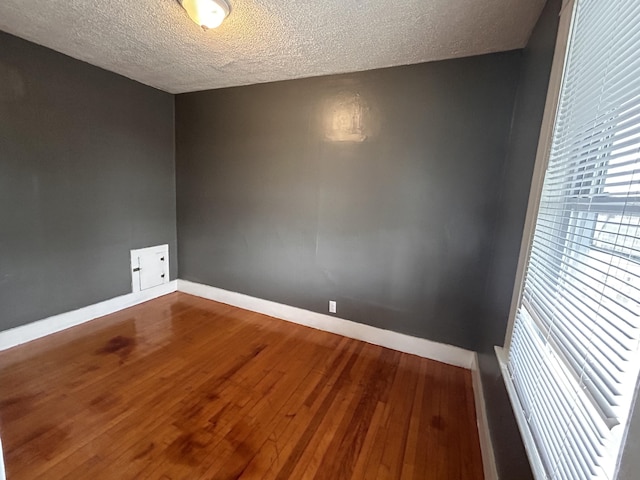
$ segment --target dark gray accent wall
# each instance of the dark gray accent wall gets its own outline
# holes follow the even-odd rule
[[[478,322],[489,265],[496,197],[503,167],[520,63],[520,51],[350,74],[183,94],[176,97],[176,121],[179,269],[181,278],[326,314],[328,300],[337,300],[338,317],[468,348],[475,348]]]
[[[619,459],[618,472],[615,480],[637,480],[640,469],[640,457],[638,453],[640,449],[640,383],[637,383],[635,395],[627,429],[623,442],[623,448]]]
[[[523,55],[523,63],[515,106],[507,159],[502,176],[496,221],[495,241],[490,273],[486,290],[486,312],[479,317],[480,325],[477,347],[490,428],[500,478],[525,480],[533,477],[531,471],[506,392],[494,351],[494,345],[503,345],[504,341],[518,260],[530,187],[547,92],[557,33],[562,0],[549,0],[542,13]]]
[[[170,244],[171,277],[176,278],[175,183],[173,96],[4,33],[0,33],[0,331],[131,292],[130,249],[166,243]]]

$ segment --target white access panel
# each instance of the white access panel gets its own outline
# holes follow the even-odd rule
[[[162,246],[149,247],[131,251],[132,286],[133,292],[137,292],[158,286],[169,282],[169,268],[168,245],[160,245]]]

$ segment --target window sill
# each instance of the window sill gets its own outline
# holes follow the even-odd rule
[[[514,384],[510,376],[507,363],[508,361],[507,353],[502,347],[496,346],[495,350],[505,385],[518,426],[532,470],[535,480],[547,480],[547,476],[541,459],[536,447],[534,439],[529,427],[523,411],[520,407]]]

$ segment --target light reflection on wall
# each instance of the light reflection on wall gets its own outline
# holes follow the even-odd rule
[[[323,116],[323,123],[325,139],[332,142],[363,142],[368,138],[369,130],[368,120],[369,118],[369,109],[359,93],[343,91],[333,95],[325,101]]]

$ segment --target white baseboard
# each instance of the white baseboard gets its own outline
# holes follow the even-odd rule
[[[477,421],[478,432],[481,450],[485,480],[498,480],[498,476],[493,447],[488,422],[485,400],[477,355],[475,352],[471,371]]]
[[[173,280],[157,287],[134,293],[127,294],[72,311],[53,316],[21,326],[0,332],[0,351],[31,341],[36,339],[86,322],[156,298],[177,291],[177,281]]]
[[[475,358],[475,353],[461,348],[378,328],[328,315],[310,311],[209,286],[184,280],[178,280],[178,291],[212,300],[299,324],[377,345],[431,359],[455,366],[471,369]]]

